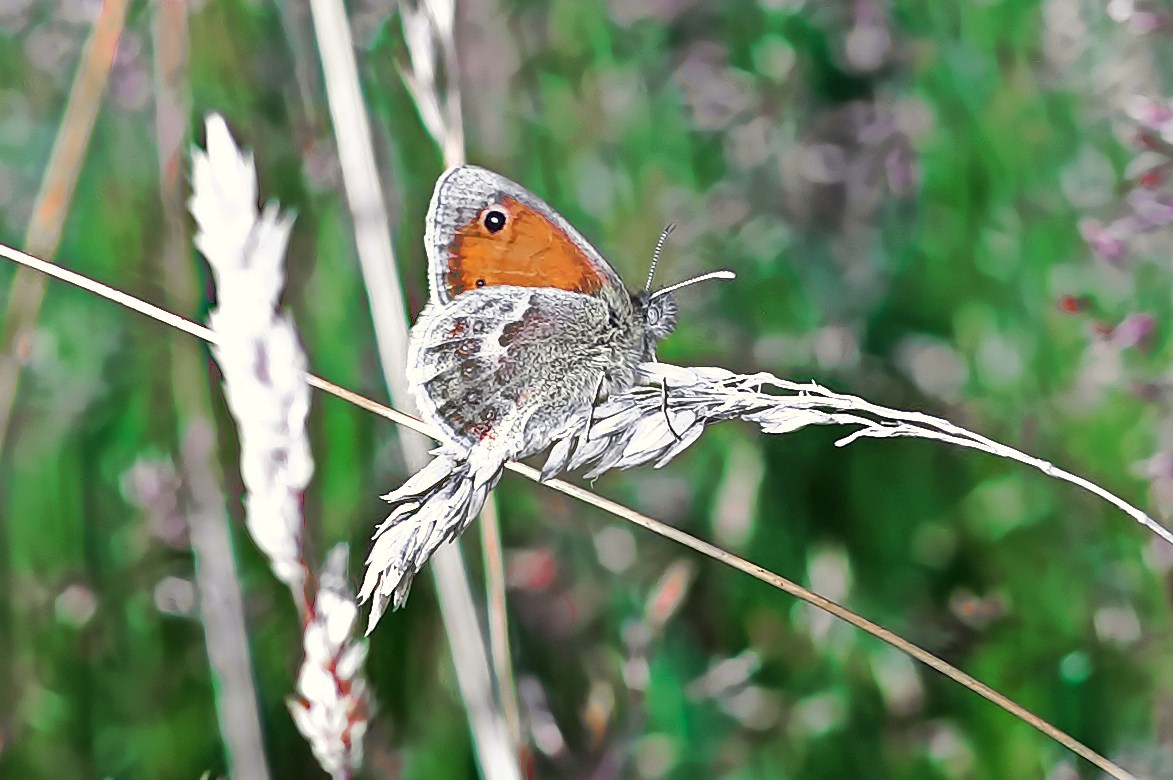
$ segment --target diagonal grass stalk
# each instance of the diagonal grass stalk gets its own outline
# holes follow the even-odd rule
[[[883,641],[991,702],[1086,760],[1117,780],[1134,780],[1134,776],[1113,762],[993,689],[933,654],[842,606],[788,579],[673,527],[563,480],[553,479],[541,483],[545,486],[594,506],[680,544],[804,601]],[[211,343],[216,339],[210,330],[179,316],[77,273],[0,244],[0,256],[92,292]],[[385,406],[310,374],[306,380],[312,386],[425,435],[431,434],[430,427],[411,416]],[[507,469],[534,481],[540,481],[540,471],[520,463],[509,463]]]

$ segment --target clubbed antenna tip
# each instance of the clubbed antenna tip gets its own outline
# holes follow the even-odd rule
[[[693,284],[711,279],[724,279],[728,280],[736,277],[735,273],[729,270],[718,270],[685,280],[661,289],[657,290],[650,295],[650,300],[662,295]]]

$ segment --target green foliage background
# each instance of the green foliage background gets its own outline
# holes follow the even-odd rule
[[[1125,187],[1122,101],[1136,91],[1158,97],[1173,44],[1159,35],[1138,37],[1081,0],[853,3],[666,0],[457,2],[468,155],[539,192],[601,248],[633,286],[641,283],[659,229],[679,223],[660,270],[662,282],[725,266],[739,279],[682,293],[682,325],[661,351],[663,360],[808,379],[887,405],[933,412],[1073,470],[1157,513],[1164,484],[1142,465],[1168,445],[1169,243],[1151,239],[1117,267],[1095,260],[1076,229],[1082,217],[1118,213]],[[744,426],[716,427],[669,467],[601,478],[595,489],[826,593],[963,668],[1094,748],[1149,777],[1173,777],[1173,647],[1170,643],[1170,551],[1104,503],[1017,465],[923,441],[865,441],[837,450],[832,429],[767,438]],[[754,581],[530,483],[507,477],[497,493],[515,581],[509,600],[518,675],[547,702],[567,746],[555,756],[536,753],[538,777],[911,778],[1093,777],[1090,769],[1031,728],[874,640]],[[160,607],[160,584],[193,577],[181,519],[136,502],[127,478],[135,464],[175,454],[180,423],[168,368],[174,342],[163,326],[59,283],[49,284],[0,467],[0,778],[192,778],[226,771],[199,619]],[[216,109],[256,154],[262,193],[297,211],[286,296],[317,374],[385,400],[319,77],[302,5],[212,0],[190,6],[192,129]],[[166,302],[151,70],[152,5],[134,4],[57,257],[64,264],[151,301]],[[429,579],[421,578],[406,609],[383,619],[367,667],[380,708],[368,739],[365,777],[470,778],[478,775]],[[19,247],[95,5],[3,5],[0,18],[0,240]],[[405,51],[393,5],[371,0],[350,7],[410,311],[426,300],[421,220],[442,161],[398,75]],[[310,419],[317,473],[305,503],[316,551],[350,540],[355,574],[385,493],[405,477],[391,424],[317,394]],[[273,777],[322,777],[284,709],[299,659],[297,616],[243,530],[235,435],[209,362],[203,386],[220,422],[218,451],[234,527]],[[683,558],[696,567],[685,603],[651,647],[647,695],[628,693],[625,638],[667,566]],[[715,663],[750,651],[760,664],[748,678],[702,694],[694,683]],[[1110,331],[1138,311],[1153,315],[1156,331],[1141,345],[1119,345]],[[471,533],[461,542],[477,568],[478,542]],[[15,269],[0,264],[0,289],[7,294]]]

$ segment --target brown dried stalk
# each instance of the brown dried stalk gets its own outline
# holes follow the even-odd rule
[[[79,173],[81,169],[124,25],[129,0],[106,0],[86,44],[36,202],[24,243],[35,254],[51,258],[56,252]],[[30,330],[38,315],[44,294],[45,284],[42,276],[20,269],[10,289],[0,332],[0,446],[6,437]]]

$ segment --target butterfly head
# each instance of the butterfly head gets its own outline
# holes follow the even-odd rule
[[[683,287],[710,279],[732,279],[735,275],[730,271],[722,270],[708,273],[653,291],[644,290],[632,295],[636,311],[645,326],[646,340],[646,351],[650,354],[654,354],[655,343],[670,335],[675,329],[678,322],[678,308],[675,291]]]
[[[642,291],[632,295],[638,317],[644,322],[649,347],[654,348],[655,343],[665,338],[675,330],[678,320],[678,307],[675,292],[665,291],[661,294]]]
[[[633,296],[636,309],[646,327],[647,339],[646,347],[649,354],[654,354],[655,343],[669,335],[674,331],[678,321],[678,308],[675,295],[676,290],[699,281],[715,278],[732,279],[734,274],[728,271],[711,272],[685,281],[652,291],[651,286],[657,266],[667,239],[675,230],[675,223],[670,223],[662,231],[657,241],[650,266],[645,289]]]

